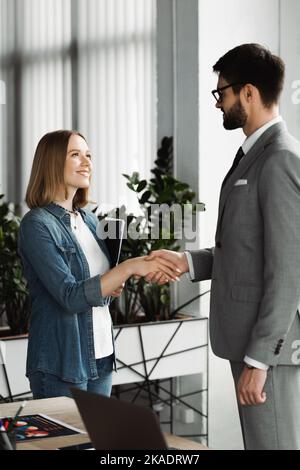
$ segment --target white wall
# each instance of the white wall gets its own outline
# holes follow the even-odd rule
[[[217,76],[212,73],[212,67],[219,58],[230,49],[245,42],[256,42],[264,44],[275,53],[279,53],[279,0],[254,0],[250,3],[246,0],[232,0],[211,2],[210,0],[199,0],[199,57],[200,68],[199,151],[200,164],[199,172],[200,200],[206,203],[207,211],[201,220],[200,235],[201,247],[214,246],[214,237],[217,215],[219,191],[222,180],[231,165],[236,151],[244,139],[242,131],[228,132],[223,129],[221,113],[214,106],[214,99],[210,93],[212,89],[216,88]],[[242,447],[242,442],[234,396],[234,390],[228,363],[215,357],[212,353],[210,363],[209,405],[210,447],[217,449],[237,449]],[[202,306],[202,313],[208,306],[207,300]]]
[[[200,247],[213,246],[220,186],[223,178],[231,164],[237,149],[244,140],[243,131],[227,132],[223,129],[221,113],[214,107],[214,100],[210,92],[216,86],[217,78],[212,72],[212,67],[219,57],[236,45],[246,42],[259,42],[270,48],[275,53],[281,53],[288,66],[294,67],[288,80],[300,78],[298,71],[299,35],[297,28],[299,5],[299,0],[253,0],[250,4],[245,0],[214,1],[206,0],[158,0],[158,16],[160,20],[158,28],[158,138],[173,130],[176,140],[176,161],[177,177],[185,180],[199,190],[199,200],[205,202],[207,211],[200,216]],[[209,429],[210,447],[218,449],[242,448],[242,442],[234,394],[234,390],[228,363],[211,354],[210,366]],[[298,94],[299,106],[291,107],[291,85],[288,85],[287,95],[283,96],[282,111],[289,125],[299,130],[300,92]],[[184,281],[178,290],[177,302],[189,296],[197,289]],[[193,112],[199,100],[199,143],[195,137],[193,128],[197,119]],[[199,90],[195,83],[197,71],[191,64],[198,61],[194,58],[197,45],[199,49]],[[196,13],[199,8],[199,43],[195,27],[196,19],[189,24],[192,12]],[[209,300],[207,295],[201,303],[201,315],[209,314]],[[200,284],[202,292],[210,287],[208,282]],[[282,47],[280,51],[279,37],[280,21]],[[173,34],[173,51],[170,50],[170,38]],[[191,311],[197,312],[197,305],[193,304]],[[197,153],[199,147],[199,162]]]
[[[284,59],[286,66],[286,74],[285,87],[283,93],[281,104],[281,112],[288,125],[289,131],[300,141],[300,4],[299,0],[280,0],[281,9],[280,18],[280,56]]]

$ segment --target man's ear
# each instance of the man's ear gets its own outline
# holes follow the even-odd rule
[[[244,86],[244,91],[243,89],[245,99],[248,101],[252,98],[253,98],[253,86],[250,84],[248,84]]]

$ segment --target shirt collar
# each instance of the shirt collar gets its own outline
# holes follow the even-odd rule
[[[246,139],[242,145],[242,149],[243,149],[245,155],[247,154],[257,141],[268,128],[275,124],[283,121],[283,120],[282,116],[277,116],[258,129],[248,137]]]
[[[68,217],[69,215],[69,213],[62,207],[57,204],[55,204],[52,202],[51,202],[44,208],[54,215],[60,218],[62,218],[67,215]],[[86,213],[84,209],[77,207],[76,209],[83,217],[84,218]]]

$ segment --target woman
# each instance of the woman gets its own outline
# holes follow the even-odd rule
[[[172,263],[160,260],[146,261],[144,257],[127,260],[110,270],[109,257],[104,242],[96,236],[97,216],[81,208],[87,204],[92,167],[91,153],[84,137],[76,132],[62,130],[46,134],[40,141],[36,150],[26,197],[27,204],[31,210],[22,219],[19,238],[19,249],[31,297],[32,309],[30,324],[26,374],[29,378],[31,390],[35,399],[59,396],[72,396],[68,387],[72,386],[109,396],[111,391],[114,351],[111,320],[108,307],[110,296],[119,296],[126,280],[132,275],[141,276],[160,272],[166,282],[176,278],[176,268]]]

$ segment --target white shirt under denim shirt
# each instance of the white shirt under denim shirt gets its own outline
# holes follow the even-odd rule
[[[100,248],[88,226],[84,222],[80,214],[77,215],[71,214],[71,227],[74,234],[83,251],[89,266],[90,275],[94,276],[98,274],[102,275],[110,269],[109,261]],[[113,352],[112,333],[111,335],[112,325],[111,318],[108,305],[92,307],[93,321],[93,330],[94,340],[95,358],[98,359],[111,355]]]
[[[247,158],[247,154],[253,146],[266,130],[270,127],[275,124],[283,121],[282,116],[277,116],[261,127],[254,132],[254,133],[247,137],[242,145],[242,148],[245,154],[243,158]],[[253,367],[264,370],[268,370],[269,366],[254,359],[248,356],[244,356],[244,362]],[[188,276],[190,280],[195,280],[194,268],[191,255],[188,251],[185,251],[189,268]]]

